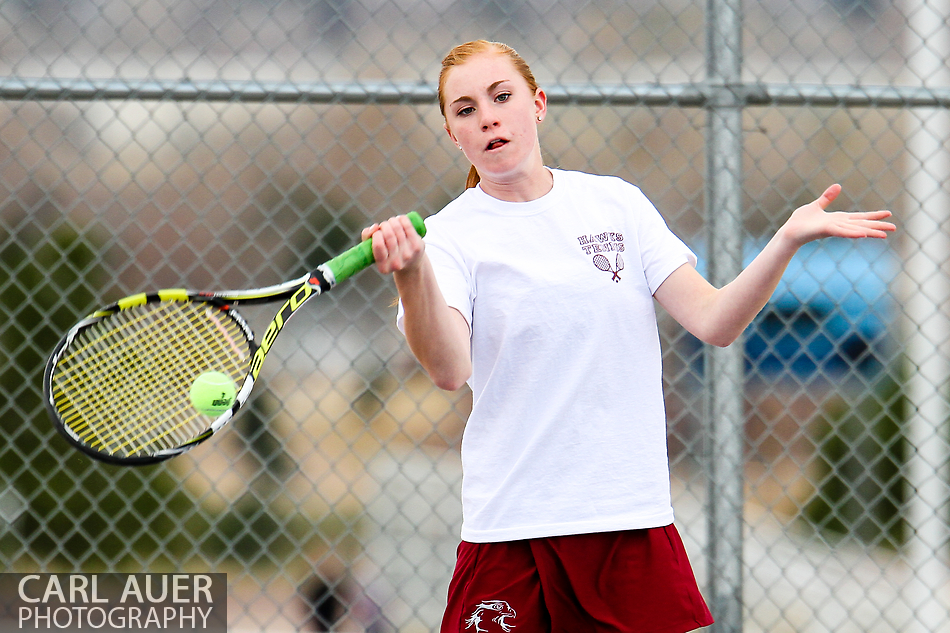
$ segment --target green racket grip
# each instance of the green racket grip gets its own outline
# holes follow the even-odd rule
[[[333,274],[335,283],[339,283],[373,264],[375,260],[372,251],[372,240],[368,239],[353,247],[324,264]],[[406,215],[421,238],[426,235],[426,229],[422,218],[417,212],[413,211]]]

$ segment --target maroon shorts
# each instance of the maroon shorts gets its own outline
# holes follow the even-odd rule
[[[712,624],[713,619],[699,591],[681,539],[674,526],[660,528],[543,538],[510,542],[474,544],[463,541],[459,547],[457,565],[449,588],[448,603],[440,633],[594,633],[598,632],[681,633]]]

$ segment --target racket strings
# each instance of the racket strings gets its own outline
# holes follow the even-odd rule
[[[161,358],[136,356],[135,361],[137,365],[131,375],[139,377],[134,384],[138,389],[129,389],[128,400],[118,399],[115,404],[123,411],[130,402],[145,402],[153,397],[177,405],[186,415],[172,416],[153,420],[153,424],[126,425],[115,438],[124,441],[120,448],[145,442],[145,446],[152,446],[164,439],[176,445],[188,440],[201,430],[201,424],[196,428],[189,428],[189,422],[198,422],[198,417],[181,395],[188,391],[192,378],[201,372],[200,365],[169,367],[169,362],[174,363],[201,358],[197,341],[204,343],[210,342],[203,332],[190,327],[188,331],[178,331],[173,333],[184,338],[172,339],[177,345],[163,346],[159,349],[175,352],[172,356],[163,354]],[[187,321],[188,325],[202,324],[202,320]],[[178,418],[177,424],[172,424],[171,420]],[[209,350],[214,354],[221,350]]]
[[[207,371],[220,371],[238,380],[246,374],[251,348],[243,331],[225,311],[201,302],[158,302],[120,311],[80,331],[61,356],[52,378],[54,403],[65,425],[85,444],[98,451],[122,457],[151,453],[183,445],[208,428],[209,418],[196,411],[190,401],[189,391],[194,378]]]
[[[185,429],[187,435],[192,435],[187,429],[188,423],[197,419],[197,414],[188,410],[185,415],[179,415],[169,405],[177,405],[181,409],[181,393],[188,388],[183,379],[184,360],[194,357],[194,338],[179,339],[184,345],[170,347],[168,338],[155,337],[156,329],[147,318],[125,319],[125,323],[115,332],[98,332],[102,327],[90,331],[90,347],[85,351],[94,355],[80,354],[86,363],[93,357],[100,361],[98,379],[113,385],[123,385],[124,391],[116,392],[119,397],[97,403],[95,399],[88,397],[77,403],[80,408],[90,409],[90,404],[98,404],[101,413],[100,420],[107,418],[113,420],[113,427],[108,427],[108,433],[97,432],[100,428],[91,426],[95,418],[77,417],[71,426],[97,450],[129,450],[135,453],[166,438],[173,444],[182,438],[175,438],[175,431]],[[125,417],[126,412],[134,411],[134,403],[150,406],[164,413],[162,419],[152,419],[150,425],[143,416]],[[174,355],[162,361],[155,356],[155,350],[173,351]],[[117,342],[125,340],[127,352],[120,356],[115,353]],[[178,371],[166,371],[169,359],[183,365]],[[199,336],[192,327],[189,331],[172,331],[176,336]],[[148,354],[143,354],[140,349],[143,339],[149,342]],[[129,332],[135,332],[140,341],[129,338]]]
[[[126,364],[114,364],[106,367],[106,379],[115,384],[119,384],[116,372],[126,370],[133,381],[129,382],[126,392],[112,401],[106,411],[118,424],[111,430],[111,436],[104,437],[97,433],[96,441],[90,444],[95,448],[109,448],[101,443],[103,439],[113,439],[121,442],[117,448],[137,451],[156,444],[165,437],[176,445],[175,432],[182,428],[187,433],[187,424],[198,419],[196,414],[181,416],[168,415],[173,413],[167,406],[165,419],[154,419],[149,427],[144,420],[134,425],[132,419],[122,420],[119,412],[132,410],[133,403],[145,403],[152,399],[168,404],[181,404],[180,393],[187,392],[188,384],[172,373],[165,372],[167,361],[157,363],[155,357],[144,358],[139,354],[126,358]],[[187,338],[177,350],[179,359],[190,358],[194,347]],[[168,420],[178,419],[178,423],[173,425]],[[160,344],[166,341],[152,341]],[[77,424],[76,431],[82,428]]]
[[[141,445],[148,440],[149,428],[124,415],[137,413],[131,403],[144,401],[143,385],[149,385],[149,396],[154,397],[156,407],[163,402],[164,414],[170,414],[167,382],[161,379],[161,364],[147,364],[142,355],[143,334],[148,332],[150,341],[157,349],[167,345],[167,341],[155,336],[154,326],[145,326],[149,319],[142,315],[131,319],[132,314],[120,313],[113,318],[113,323],[95,325],[84,334],[86,344],[65,360],[63,375],[69,378],[74,389],[71,400],[73,411],[64,415],[66,423],[87,443],[93,447],[114,452],[125,444]],[[88,380],[93,377],[104,384],[116,387],[113,397],[91,390]],[[78,363],[73,371],[65,372],[69,362]],[[112,427],[104,427],[106,419],[111,420]],[[95,410],[98,416],[88,415]]]

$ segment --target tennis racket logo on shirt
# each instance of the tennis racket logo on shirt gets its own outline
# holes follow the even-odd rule
[[[624,269],[624,263],[621,254],[617,253],[615,262],[615,266],[612,266],[606,256],[602,254],[596,254],[593,258],[593,263],[599,270],[612,273],[612,279],[615,283],[619,283],[620,279],[619,272]]]

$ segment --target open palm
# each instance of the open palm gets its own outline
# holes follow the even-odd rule
[[[887,233],[895,230],[895,225],[883,220],[891,216],[891,212],[886,210],[867,212],[827,212],[827,208],[837,197],[841,191],[841,185],[835,184],[827,188],[818,199],[795,210],[782,229],[790,240],[799,245],[825,237],[862,238],[866,237],[885,238]]]

